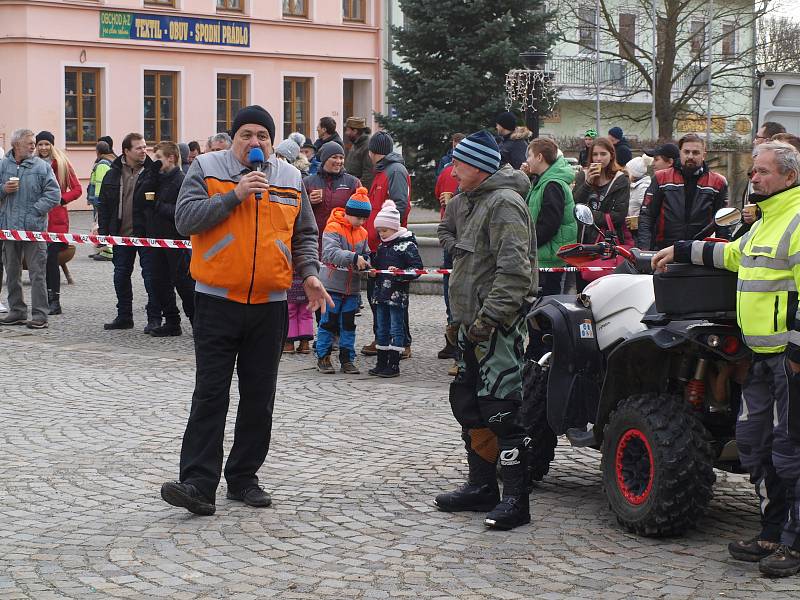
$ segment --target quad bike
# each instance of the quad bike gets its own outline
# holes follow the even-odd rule
[[[736,274],[699,266],[674,264],[664,273],[653,275],[650,263],[653,254],[624,248],[612,237],[595,244],[575,244],[561,248],[558,256],[575,267],[593,259],[621,256],[626,260],[612,273],[588,284],[581,294],[541,297],[529,312],[529,328],[540,330],[547,351],[541,356],[529,356],[524,373],[525,387],[521,418],[531,438],[530,476],[538,482],[548,473],[559,435],[566,434],[572,445],[600,450],[603,487],[611,509],[622,526],[634,533],[647,536],[677,535],[694,526],[709,504],[715,479],[714,468],[741,473],[735,441],[735,420],[751,355],[737,326],[735,308]],[[737,209],[720,209],[711,227],[737,225],[741,216]],[[575,216],[586,226],[593,226],[591,210],[578,205]]]

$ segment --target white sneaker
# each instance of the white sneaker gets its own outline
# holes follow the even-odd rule
[[[7,307],[0,301],[0,313],[7,313],[8,311]]]

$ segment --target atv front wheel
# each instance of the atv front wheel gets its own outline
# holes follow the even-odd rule
[[[604,432],[601,468],[604,488],[610,507],[623,527],[636,534],[656,537],[680,534],[694,526],[709,504],[715,479],[711,449],[705,428],[690,412],[679,396],[652,393],[632,396],[621,402],[611,416]]]
[[[529,361],[524,365],[523,376],[523,399],[519,413],[519,417],[527,435],[532,439],[528,448],[529,481],[541,481],[548,472],[551,462],[554,458],[555,448],[557,444],[557,437],[550,427],[547,420],[547,387],[549,372],[549,366],[540,366],[536,361]]]

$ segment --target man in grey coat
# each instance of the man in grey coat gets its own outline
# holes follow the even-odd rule
[[[449,284],[449,298],[454,323],[458,323],[459,372],[450,387],[451,410],[462,428],[469,468],[468,482],[455,491],[438,495],[434,502],[441,511],[487,511],[485,523],[488,527],[507,530],[530,522],[526,457],[529,440],[518,420],[518,412],[522,397],[522,369],[526,313],[537,285],[535,232],[524,198],[531,187],[527,176],[507,165],[500,169],[501,155],[494,138],[484,130],[462,140],[453,151],[454,174],[463,192],[451,200],[453,207],[448,206],[449,222],[439,229],[440,241],[453,255],[453,268]],[[504,492],[500,498],[495,466],[499,456]]]
[[[12,149],[0,163],[0,228],[44,232],[47,228],[47,216],[50,210],[59,204],[61,199],[60,187],[50,165],[34,155],[35,147],[35,135],[30,129],[20,129],[13,132],[11,139]],[[25,325],[32,329],[42,329],[47,327],[49,308],[45,275],[47,242],[30,242],[6,241],[2,243],[3,263],[6,269],[9,307],[7,316],[0,321],[1,325]],[[27,306],[24,301],[21,278],[23,258],[27,262],[31,287],[31,319],[27,320]]]

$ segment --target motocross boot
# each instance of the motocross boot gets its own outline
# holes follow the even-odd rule
[[[501,471],[503,483],[503,494],[502,499],[486,516],[484,523],[488,527],[501,530],[509,530],[530,522],[530,511],[527,481],[528,472],[527,467],[527,451],[524,443],[518,446],[502,450],[500,454]]]
[[[496,474],[496,464],[483,459],[474,450],[470,449],[467,452],[467,459],[469,467],[468,481],[455,491],[438,494],[434,502],[438,509],[445,512],[472,511],[487,511],[496,505],[500,498]]]

